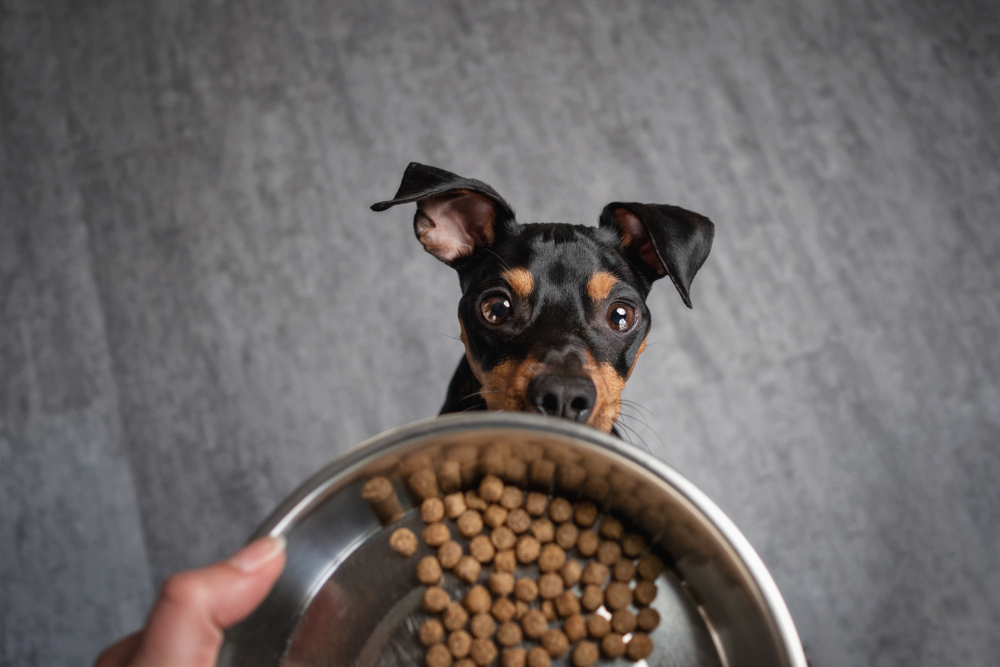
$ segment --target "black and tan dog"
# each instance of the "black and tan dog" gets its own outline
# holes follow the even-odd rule
[[[709,254],[715,226],[704,216],[670,205],[615,202],[604,207],[598,227],[553,223],[519,224],[507,202],[488,184],[411,162],[394,199],[371,206],[379,212],[401,203],[417,203],[413,226],[418,239],[428,252],[457,270],[463,294],[458,309],[465,354],[452,378],[441,413],[481,410],[529,411],[564,417],[610,433],[620,412],[621,392],[644,346],[651,320],[644,300],[653,282],[668,275],[688,307],[690,282]]]

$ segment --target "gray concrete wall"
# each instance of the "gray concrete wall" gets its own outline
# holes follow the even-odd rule
[[[315,469],[368,436],[436,413],[461,349],[455,312],[458,288],[452,271],[423,252],[412,236],[409,211],[373,214],[367,206],[394,193],[404,166],[413,159],[490,182],[515,206],[522,220],[593,222],[604,204],[615,199],[673,203],[707,214],[717,223],[716,247],[693,287],[693,312],[664,284],[650,295],[655,331],[628,388],[633,441],[681,470],[719,503],[755,545],[784,594],[815,666],[994,665],[1000,648],[1000,150],[1000,20],[989,2],[650,2],[231,1],[79,2],[1,0],[0,16],[0,665],[86,665],[103,645],[137,627],[157,587],[170,572],[216,559],[235,549],[278,502]]]

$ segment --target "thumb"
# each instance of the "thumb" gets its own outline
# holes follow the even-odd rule
[[[285,561],[285,538],[268,536],[251,543],[227,560],[199,569],[177,573],[166,581],[148,619],[134,665],[148,667],[214,667],[223,638],[223,630],[246,618],[265,598],[282,572]]]

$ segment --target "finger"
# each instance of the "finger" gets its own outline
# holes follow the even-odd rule
[[[125,667],[135,656],[142,640],[142,632],[136,632],[122,639],[105,649],[96,660],[94,667]]]
[[[145,667],[213,667],[223,640],[223,630],[248,616],[264,599],[280,575],[285,563],[284,538],[267,537],[250,544],[228,560],[200,569],[178,573],[166,581],[150,614],[135,664]]]

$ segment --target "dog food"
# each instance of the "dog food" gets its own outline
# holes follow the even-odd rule
[[[602,655],[611,660],[626,656],[634,662],[647,658],[655,648],[649,634],[661,623],[659,613],[649,606],[658,594],[655,581],[666,568],[661,557],[649,552],[646,538],[636,533],[627,533],[621,519],[603,515],[592,501],[576,503],[503,483],[518,478],[518,470],[508,471],[502,456],[479,460],[485,473],[476,490],[460,491],[476,475],[475,460],[448,460],[435,471],[427,462],[413,460],[405,478],[412,493],[421,500],[418,511],[424,523],[423,542],[437,552],[416,561],[416,578],[424,585],[423,608],[430,617],[419,626],[418,639],[425,648],[426,667],[487,667],[499,660],[501,667],[550,667],[552,660],[568,654],[574,667],[591,667]],[[402,508],[390,480],[378,476],[364,484],[362,493],[383,525],[402,517]],[[559,463],[557,479],[553,462],[535,458],[521,464],[535,482],[551,484],[555,479],[564,490],[578,464]],[[389,538],[390,547],[404,558],[417,554],[419,540],[410,528],[397,528]],[[450,571],[469,587],[454,601],[445,589],[445,571]],[[453,539],[451,522],[461,537]],[[585,476],[574,488],[584,486]]]

